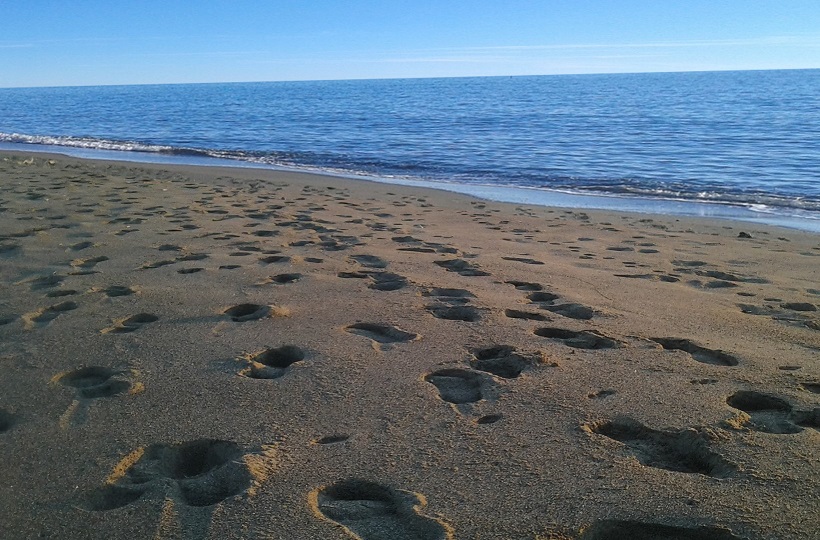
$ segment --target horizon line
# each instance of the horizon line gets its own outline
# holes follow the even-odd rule
[[[740,69],[708,69],[641,71],[618,71],[536,74],[486,75],[459,75],[451,76],[387,77],[333,78],[260,80],[226,81],[168,82],[118,83],[88,84],[61,84],[34,86],[0,86],[0,90],[48,89],[65,88],[120,87],[127,86],[165,86],[188,85],[231,84],[257,84],[280,83],[317,82],[412,80],[455,79],[482,78],[508,78],[541,77],[589,76],[612,75],[638,75],[688,73],[720,73],[743,72],[780,71],[803,71],[820,70],[820,67],[808,67],[804,68],[762,68]]]

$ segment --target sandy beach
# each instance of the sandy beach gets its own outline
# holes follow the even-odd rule
[[[820,487],[820,235],[736,222],[523,206],[483,201],[452,193],[305,174],[254,169],[132,164],[41,154],[1,153],[0,172],[0,539],[306,539],[818,539]]]

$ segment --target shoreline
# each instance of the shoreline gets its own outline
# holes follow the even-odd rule
[[[797,230],[724,220],[499,203],[445,191],[293,172],[91,160],[35,153],[0,152],[0,517],[0,536],[14,538],[272,538],[432,538],[599,540],[603,538],[650,537],[801,540],[815,533],[820,447],[820,289],[817,284],[818,235]]]
[[[620,195],[571,193],[557,190],[510,186],[496,186],[476,184],[449,183],[370,176],[356,176],[317,170],[306,170],[206,156],[171,156],[148,152],[143,153],[114,150],[90,149],[43,145],[43,150],[31,149],[32,145],[20,143],[0,143],[0,153],[12,153],[58,155],[80,159],[108,161],[125,163],[204,167],[217,167],[306,174],[357,181],[372,182],[445,191],[476,197],[489,201],[516,204],[525,204],[553,208],[566,208],[646,214],[656,216],[714,219],[758,225],[766,225],[815,233],[820,233],[820,220],[793,214],[788,215],[751,210],[749,206],[720,202],[708,202]]]

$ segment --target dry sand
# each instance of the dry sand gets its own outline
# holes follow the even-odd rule
[[[310,175],[256,170],[143,165],[4,153],[0,163],[0,538],[34,538],[469,539],[800,539],[820,537],[820,396],[820,236],[741,223],[506,205],[448,193]]]

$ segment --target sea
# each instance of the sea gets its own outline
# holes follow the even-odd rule
[[[655,214],[713,217],[781,225],[820,233],[820,70],[753,71],[321,81],[24,88],[0,88],[0,149],[58,152],[73,156],[146,162],[244,166],[306,171],[462,192],[493,200],[563,207],[636,211]]]

